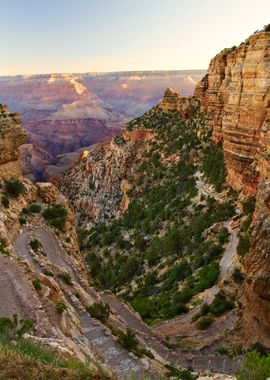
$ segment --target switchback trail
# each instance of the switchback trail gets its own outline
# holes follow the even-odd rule
[[[230,358],[213,355],[202,355],[197,352],[191,351],[176,352],[165,345],[160,335],[150,329],[132,309],[132,308],[121,301],[111,294],[105,293],[100,293],[102,300],[110,305],[111,311],[118,315],[127,327],[133,330],[145,344],[161,362],[177,366],[185,367],[192,366],[196,371],[205,370],[209,370],[231,374],[235,372],[239,366],[242,358]],[[114,370],[120,376],[134,375],[139,378],[143,378],[144,374],[148,374],[147,367],[143,361],[127,351],[112,337],[108,328],[92,317],[87,313],[80,303],[72,294],[62,289],[66,297],[77,313],[81,322],[83,329],[83,335],[89,342],[89,347],[95,347],[102,355],[104,362]],[[71,275],[73,279],[76,279],[76,275],[65,257],[63,257],[63,251],[58,241],[54,235],[50,230],[43,227],[38,227],[33,229],[25,229],[17,238],[14,244],[14,250],[21,258],[27,261],[36,268],[37,271],[41,272],[41,268],[34,261],[28,246],[29,241],[33,238],[39,239],[42,244],[44,252],[51,263],[67,270]],[[149,375],[154,379],[155,375]]]

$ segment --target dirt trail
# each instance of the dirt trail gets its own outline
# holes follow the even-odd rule
[[[82,324],[83,332],[82,340],[85,342],[85,337],[89,342],[89,348],[94,346],[97,351],[100,352],[105,364],[111,368],[119,375],[126,376],[131,374],[139,378],[143,378],[145,373],[148,373],[147,366],[143,361],[127,351],[113,337],[108,329],[98,321],[93,318],[87,313],[78,300],[64,289],[62,289],[67,299],[76,311]],[[37,271],[42,272],[40,267],[35,262],[29,250],[28,243],[33,238],[39,239],[42,244],[45,253],[49,261],[54,265],[65,268],[72,276],[74,281],[76,275],[64,255],[61,247],[58,241],[51,231],[42,227],[38,227],[33,229],[25,229],[17,238],[14,244],[14,250],[21,258],[29,262]],[[147,375],[151,378],[151,373]]]
[[[240,358],[234,358],[218,357],[214,355],[201,355],[197,352],[190,350],[176,352],[166,347],[163,343],[160,335],[146,326],[139,316],[127,305],[111,294],[102,293],[101,296],[104,302],[108,303],[112,311],[120,316],[127,327],[135,331],[140,338],[146,345],[150,349],[157,355],[162,362],[185,367],[191,366],[196,370],[211,370],[230,374],[234,373],[242,359]],[[112,337],[110,331],[98,321],[92,318],[85,310],[77,299],[66,291],[62,289],[67,299],[76,311],[81,321],[83,329],[83,334],[82,338],[85,342],[85,337],[89,342],[89,347],[95,347],[102,355],[104,362],[114,370],[118,375],[125,376],[132,374],[139,379],[143,377],[146,372],[148,376],[147,366],[144,362],[128,352],[120,346],[118,342]],[[39,239],[43,245],[43,249],[51,263],[65,268],[75,279],[76,276],[64,255],[61,247],[58,241],[51,231],[39,226],[38,228],[24,230],[22,234],[18,236],[14,244],[14,248],[16,252],[20,257],[29,262],[39,271],[41,270],[35,262],[29,251],[28,242],[33,238]],[[228,256],[230,256],[231,249],[228,247]],[[150,378],[155,378],[155,376],[150,374]],[[227,268],[227,259],[225,262]]]

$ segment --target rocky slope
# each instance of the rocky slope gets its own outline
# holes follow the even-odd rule
[[[0,196],[0,257],[1,279],[0,294],[1,298],[0,317],[11,317],[14,313],[20,318],[31,320],[33,325],[28,338],[46,345],[54,347],[68,357],[75,356],[96,371],[98,366],[109,373],[119,376],[135,375],[140,378],[145,374],[166,373],[163,363],[153,349],[153,354],[136,356],[121,345],[113,334],[114,330],[125,331],[128,326],[114,310],[109,313],[106,325],[93,318],[86,309],[95,303],[104,304],[101,296],[89,283],[89,274],[79,250],[73,215],[64,196],[50,183],[38,183],[34,185],[22,176],[18,158],[18,146],[24,142],[25,134],[20,126],[18,115],[9,114],[6,106],[1,106],[2,113],[0,117],[1,147],[0,179],[1,183]],[[51,215],[55,207],[64,212],[64,220],[60,215],[54,216],[55,223],[48,222],[52,219],[45,218],[45,210]],[[140,349],[144,349],[145,343],[139,338]]]

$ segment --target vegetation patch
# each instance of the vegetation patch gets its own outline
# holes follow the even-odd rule
[[[92,317],[97,319],[101,321],[102,323],[106,323],[109,317],[110,313],[110,308],[108,304],[98,303],[94,303],[94,304],[87,307],[86,309]]]
[[[0,379],[38,380],[56,380],[60,379],[73,380],[86,380],[95,378],[93,372],[84,364],[72,358],[65,357],[59,353],[52,349],[44,346],[28,339],[23,338],[23,334],[28,331],[33,325],[32,321],[25,320],[21,320],[15,315],[11,318],[0,318]],[[108,377],[102,376],[98,379],[105,379]]]
[[[60,273],[56,276],[60,279],[66,284],[70,286],[72,285],[72,282],[70,274],[66,272],[62,272]]]
[[[62,205],[58,204],[52,206],[50,206],[43,212],[43,216],[46,221],[52,226],[62,231],[64,227],[66,222],[68,213],[66,209]]]
[[[248,354],[248,357],[244,363],[243,367],[242,368],[237,375],[237,380],[263,380],[267,379],[270,375],[270,356],[265,356],[261,354],[256,351],[252,351],[252,352]]]
[[[29,244],[32,249],[34,252],[38,252],[39,249],[42,248],[42,245],[38,239],[34,239],[30,241]]]
[[[132,130],[141,127],[152,130],[155,136],[145,146],[145,142],[136,142],[136,150],[139,154],[132,164],[132,174],[128,174],[128,182],[135,185],[128,192],[130,202],[127,211],[119,218],[108,219],[104,222],[95,224],[90,231],[80,230],[80,245],[86,252],[86,260],[96,285],[103,289],[110,289],[132,305],[140,314],[146,323],[151,325],[188,311],[189,303],[194,296],[215,284],[219,275],[219,263],[228,240],[228,232],[225,227],[209,232],[210,226],[227,220],[235,214],[235,206],[236,194],[224,185],[226,171],[221,147],[214,145],[205,133],[204,116],[197,111],[189,120],[184,120],[181,113],[176,111],[163,112],[158,106],[153,109],[128,124],[128,129]],[[198,173],[202,179],[210,185],[212,194],[220,190],[226,193],[225,201],[220,201],[212,196],[199,192],[197,186]]]
[[[26,189],[24,185],[21,181],[17,180],[13,179],[15,180],[5,181],[4,188],[4,190],[7,196],[9,196],[13,198],[17,198],[21,195],[25,193]]]

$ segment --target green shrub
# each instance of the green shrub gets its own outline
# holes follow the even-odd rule
[[[97,319],[101,321],[102,323],[106,323],[107,319],[108,320],[110,312],[110,308],[108,304],[99,303],[95,303],[92,305],[87,307],[86,309],[92,317]]]
[[[136,350],[139,343],[138,339],[137,339],[135,334],[131,329],[127,329],[126,332],[122,331],[119,331],[118,336],[119,343],[125,348],[130,351]]]
[[[58,314],[62,314],[66,309],[67,311],[67,305],[61,300],[57,300],[55,304],[56,306],[56,310]]]
[[[248,236],[246,235],[240,235],[239,240],[237,247],[237,254],[241,256],[243,256],[249,251],[250,247],[250,240]]]
[[[35,290],[40,291],[42,288],[41,284],[39,279],[35,279],[31,281],[33,282],[32,283],[35,289]]]
[[[34,252],[37,252],[42,246],[40,242],[38,241],[40,240],[34,239],[32,240],[31,240],[29,244],[31,248],[32,248]]]
[[[26,191],[24,184],[21,181],[17,180],[11,180],[5,182],[5,193],[9,196],[15,198],[19,197],[22,194]]]
[[[167,377],[170,378],[174,378],[184,380],[196,380],[197,376],[193,376],[190,370],[180,370],[170,365],[165,365],[165,366],[168,370]]]
[[[204,303],[200,308],[200,310],[197,314],[193,316],[191,322],[194,322],[198,320],[199,318],[208,314],[210,310],[210,308],[208,304]]]
[[[264,31],[265,31],[269,32],[270,30],[270,24],[264,26]]]
[[[70,274],[66,272],[62,272],[56,276],[68,285],[70,285],[68,286],[72,285],[72,282]]]
[[[29,211],[32,213],[40,213],[41,209],[41,206],[38,204],[34,203],[29,206]]]
[[[221,290],[215,297],[214,301],[211,304],[209,309],[211,313],[215,316],[219,316],[226,312],[227,311],[231,310],[234,306],[234,302],[227,300],[223,292]]]
[[[208,328],[213,322],[213,318],[212,317],[204,316],[200,318],[196,324],[196,327],[200,330],[204,330]]]
[[[19,217],[19,221],[20,225],[22,225],[26,224],[26,219],[22,217]]]
[[[242,205],[244,214],[251,214],[255,211],[256,201],[255,197],[251,196],[244,201]]]
[[[68,213],[66,209],[61,205],[59,204],[55,204],[57,205],[50,206],[43,212],[43,216],[46,221],[52,226],[56,228],[61,230],[64,228],[67,218]]]
[[[232,272],[232,277],[235,283],[240,284],[242,284],[244,282],[245,278],[243,274],[240,269],[241,268],[235,268],[233,274]]]
[[[29,215],[30,213],[29,209],[27,208],[22,208],[22,209],[21,213],[25,215]]]
[[[237,375],[237,380],[266,380],[270,375],[270,356],[263,356],[259,353],[255,351],[252,351],[248,356],[242,367],[242,368]]]
[[[6,256],[10,256],[10,252],[5,248],[4,244],[0,242],[0,253]]]
[[[54,273],[53,275],[53,272],[46,270],[43,271],[44,275],[51,277],[53,277]]]
[[[5,208],[9,208],[10,203],[8,197],[6,195],[2,195],[1,202],[1,203]]]
[[[33,322],[30,320],[18,319],[18,317],[15,313],[12,318],[6,317],[4,317],[0,318],[0,335],[8,336],[9,337],[13,339],[15,339],[19,338],[33,327]]]

